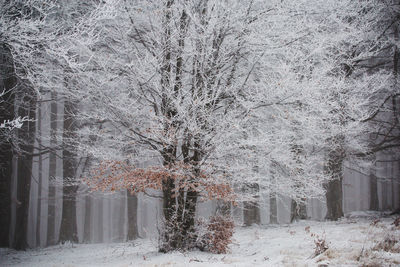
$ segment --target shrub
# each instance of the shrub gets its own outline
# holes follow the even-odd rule
[[[315,237],[314,241],[315,245],[315,249],[314,254],[315,257],[323,253],[329,248],[326,239],[325,234],[322,235],[322,236],[312,234],[312,236],[314,235]]]
[[[232,241],[231,239],[233,235],[234,229],[234,223],[232,219],[227,217],[219,216],[213,216],[208,223],[203,221],[199,221],[198,226],[198,231],[199,235],[197,245],[197,247],[204,251],[209,251],[213,253],[222,254],[228,252],[228,246]]]
[[[392,232],[385,235],[384,239],[377,243],[372,249],[376,251],[382,250],[388,252],[396,253],[400,253],[400,241],[399,236],[396,236],[395,233]]]
[[[328,243],[326,240],[325,232],[320,236],[317,234],[311,232],[310,230],[310,226],[306,226],[305,229],[306,233],[310,234],[310,236],[314,238],[314,242],[315,246],[314,249],[314,253],[311,257],[315,257],[323,253],[329,248]]]

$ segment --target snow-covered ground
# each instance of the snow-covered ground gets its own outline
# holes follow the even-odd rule
[[[234,241],[230,246],[231,252],[227,254],[214,254],[197,251],[188,252],[158,253],[156,248],[157,240],[145,239],[140,239],[132,243],[93,244],[65,244],[42,249],[37,249],[20,252],[8,249],[0,249],[0,266],[329,266],[400,266],[400,226],[396,227],[393,225],[394,217],[382,218],[377,221],[369,213],[354,213],[339,222],[325,222],[303,221],[288,225],[283,225],[262,227],[256,226],[246,228],[238,227],[235,232]],[[325,238],[329,248],[322,254],[314,257],[315,245],[314,241],[318,238]]]

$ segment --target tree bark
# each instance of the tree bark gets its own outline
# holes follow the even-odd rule
[[[21,94],[20,104],[18,108],[18,116],[24,117],[26,116],[33,120],[25,123],[18,131],[18,137],[20,141],[19,149],[17,151],[17,158],[18,162],[17,165],[18,170],[17,175],[17,191],[16,220],[15,229],[16,229],[12,247],[17,250],[24,250],[28,248],[27,239],[28,214],[29,210],[29,202],[30,188],[32,173],[33,154],[35,134],[35,119],[36,97],[34,92],[30,86],[21,82],[18,89],[20,95]]]
[[[42,180],[42,170],[43,164],[42,159],[43,161],[42,153],[39,153],[38,162],[38,185],[37,206],[37,214],[36,235],[36,245],[41,248],[41,212]],[[41,103],[38,103],[37,110],[37,135],[38,145],[39,149],[42,145],[41,140],[41,122],[42,118],[41,107]]]
[[[138,238],[137,215],[138,200],[136,195],[131,195],[128,191],[127,193],[127,203],[128,223],[128,240],[133,240]]]
[[[71,147],[64,142],[63,153],[63,198],[62,217],[60,231],[60,242],[70,241],[73,242],[78,242],[76,215],[76,193],[78,188],[75,184],[76,167],[76,159]],[[74,137],[76,126],[72,115],[77,111],[73,103],[66,101],[64,105],[64,125],[63,140],[65,141]]]
[[[373,166],[370,171],[370,210],[378,211],[379,209],[379,204],[378,191],[377,182],[376,171],[375,166]]]
[[[56,203],[55,194],[56,190],[55,186],[56,172],[57,167],[56,164],[56,153],[55,148],[57,145],[56,137],[57,131],[57,106],[56,93],[52,91],[51,96],[52,100],[50,110],[50,148],[51,150],[49,156],[49,181],[48,204],[48,220],[47,245],[49,246],[53,245],[57,243],[56,241],[55,216]]]
[[[84,235],[83,239],[85,243],[90,243],[91,241],[91,196],[89,195],[88,194],[85,198],[85,209],[84,228]]]
[[[343,163],[345,159],[346,154],[344,149],[344,145],[345,137],[341,135],[337,135],[327,140],[327,143],[330,148],[329,152],[327,153],[324,168],[325,174],[331,179],[324,185],[326,192],[326,200],[327,208],[326,219],[335,221],[344,216],[343,211],[343,191],[342,187],[343,175]],[[342,121],[339,123],[343,124],[346,123]]]
[[[326,193],[327,209],[326,219],[329,220],[337,220],[342,217],[343,217],[342,200],[343,195],[342,190],[342,181],[341,179],[337,179],[329,182],[326,187],[327,191]]]
[[[342,186],[343,176],[342,167],[344,159],[344,152],[339,148],[333,150],[329,153],[325,168],[326,173],[330,176],[331,180],[326,184],[325,183],[326,195],[327,210],[326,219],[329,220],[337,220],[344,216],[343,211],[343,193]]]
[[[10,244],[9,236],[11,212],[11,186],[12,164],[12,160],[13,156],[12,147],[9,140],[0,140],[0,247],[8,247]],[[13,65],[13,60],[9,49],[6,44],[0,42],[0,92],[7,92],[0,99],[1,103],[0,108],[0,123],[6,120],[10,120],[14,119],[14,107],[15,95],[12,89],[16,84],[16,80]]]

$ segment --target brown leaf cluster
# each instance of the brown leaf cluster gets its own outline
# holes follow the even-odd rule
[[[104,161],[91,170],[90,178],[84,179],[91,189],[97,191],[118,191],[124,189],[128,189],[132,194],[142,192],[148,189],[162,190],[163,183],[169,179],[175,180],[175,193],[185,190],[193,190],[199,192],[205,199],[221,199],[229,201],[234,201],[235,195],[231,186],[221,178],[219,180],[204,171],[198,171],[194,165],[178,162],[172,165],[142,168],[137,168],[122,161]]]
[[[228,249],[228,245],[232,242],[231,238],[232,238],[234,230],[234,224],[233,219],[220,216],[214,216],[210,218],[210,221],[207,227],[207,233],[205,237],[208,247],[209,251],[213,253],[222,254],[227,253]]]

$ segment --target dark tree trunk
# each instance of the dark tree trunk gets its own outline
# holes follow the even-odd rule
[[[326,220],[337,220],[344,216],[343,211],[343,204],[342,206],[343,198],[343,193],[342,186],[343,176],[342,167],[344,159],[344,151],[339,148],[333,150],[328,154],[328,158],[325,167],[325,172],[330,176],[331,180],[326,184],[325,183],[327,209]],[[338,142],[343,141],[339,136],[337,139]]]
[[[27,231],[29,206],[30,186],[32,174],[32,165],[35,134],[35,119],[36,97],[31,87],[30,87],[22,82],[18,89],[21,96],[18,107],[18,116],[24,117],[26,116],[33,120],[25,123],[18,131],[18,137],[20,141],[19,148],[16,152],[17,154],[17,192],[16,219],[14,240],[12,247],[18,250],[23,250],[28,247],[27,240]]]
[[[12,164],[12,160],[13,156],[12,147],[9,140],[5,140],[1,136],[0,145],[0,247],[8,247],[10,244],[9,235],[10,229],[11,207],[11,186]],[[7,92],[0,99],[0,124],[6,120],[10,120],[14,119],[14,107],[15,95],[12,89],[16,84],[16,80],[13,65],[13,60],[9,49],[4,43],[0,43],[0,92]]]
[[[327,213],[325,218],[328,220],[337,220],[344,216],[343,211],[343,191],[342,187],[343,175],[343,171],[342,169],[344,160],[346,155],[344,149],[343,149],[345,138],[346,137],[339,135],[327,140],[328,144],[331,148],[326,157],[326,161],[324,167],[324,171],[327,176],[331,179],[324,185],[326,192]],[[341,122],[343,124],[345,123]]]
[[[373,210],[378,211],[379,209],[379,204],[378,191],[377,182],[376,171],[375,166],[371,168],[370,175],[370,210]]]
[[[84,235],[83,239],[85,243],[90,243],[91,241],[91,196],[89,195],[88,194],[85,198],[85,209],[84,228]]]
[[[389,210],[388,205],[389,207],[388,200],[388,183],[386,180],[386,179],[381,182],[382,188],[381,194],[382,192],[382,209],[385,211]],[[385,178],[387,178],[386,176]]]
[[[71,147],[64,142],[63,151],[63,198],[62,217],[60,231],[60,242],[70,241],[73,242],[78,242],[76,215],[76,193],[78,188],[75,184],[76,168],[76,159]],[[75,105],[70,102],[66,101],[64,105],[64,125],[63,140],[66,141],[74,137],[76,126],[73,117],[76,111]]]
[[[396,88],[397,86],[398,88],[398,82],[397,82],[399,71],[398,72],[399,64],[399,50],[398,46],[394,45],[393,66],[393,74]],[[392,96],[393,98],[393,115],[395,122],[395,124],[399,125],[400,121],[399,122],[400,114],[400,97],[396,97]],[[395,179],[394,174],[397,173],[397,176],[398,192],[400,192],[400,163],[399,161],[397,162],[398,166],[398,170],[393,170],[392,181]],[[399,39],[399,22],[393,24],[393,29],[395,42],[398,43]],[[398,208],[400,211],[400,196],[398,199],[399,203],[398,204]],[[397,155],[400,155],[400,152],[398,147],[397,151]],[[397,134],[398,139],[399,138],[400,132],[398,130]],[[393,207],[397,204],[393,203]]]
[[[343,199],[342,186],[342,179],[337,179],[330,181],[326,186],[326,192],[327,210],[326,219],[329,220],[337,220],[343,216],[342,199]]]
[[[92,225],[91,218],[91,211],[93,202],[92,200],[92,196],[90,193],[89,188],[87,194],[85,197],[85,206],[84,221],[84,225],[83,242],[86,243],[91,243],[92,239],[91,238],[91,229]],[[83,175],[90,164],[90,159],[88,156],[85,160],[84,158],[84,163],[81,174],[82,173]]]
[[[193,245],[196,238],[195,231],[195,216],[197,203],[198,191],[188,190],[186,194],[186,197],[184,205],[184,210],[182,214],[182,230],[181,236],[182,240],[180,249],[183,245],[183,248],[191,248]],[[180,231],[181,229],[177,229],[177,231]]]
[[[198,192],[194,190],[181,188],[178,192],[175,192],[176,187],[175,182],[171,177],[163,181],[163,210],[165,222],[165,230],[163,236],[163,241],[160,247],[160,252],[166,252],[181,249],[191,249],[194,245],[194,240],[196,239],[195,228],[195,215],[197,203]],[[194,177],[198,177],[200,171],[197,166],[197,164],[200,160],[200,156],[198,150],[195,150],[192,157],[189,157],[189,146],[188,143],[182,145],[182,152],[185,163],[190,163],[192,165]],[[166,166],[175,163],[176,147],[167,147],[163,153],[164,165]],[[199,147],[196,143],[194,146]],[[191,181],[186,181],[190,183]]]
[[[176,249],[177,245],[176,244],[176,216],[177,218],[176,209],[176,200],[173,195],[173,191],[176,187],[172,178],[167,178],[163,183],[163,206],[164,222],[165,220],[163,239],[162,244],[159,248],[160,252],[167,252]]]
[[[56,93],[52,91],[51,97],[52,99],[50,111],[50,147],[51,149],[49,157],[49,180],[48,203],[48,222],[47,243],[48,247],[57,243],[56,239],[55,218],[56,198],[55,200],[56,195],[55,194],[56,190],[55,186],[56,172],[57,167],[56,164],[56,157],[57,157],[55,149],[57,145],[56,137],[57,133],[57,104]]]
[[[42,153],[39,153],[38,166],[38,185],[37,206],[37,214],[36,235],[36,244],[39,248],[41,245],[41,215],[42,183],[42,166],[43,162]],[[42,115],[41,110],[41,103],[38,103],[37,108],[37,124],[38,146],[40,149],[42,145],[41,140],[41,119]]]
[[[127,235],[128,240],[133,240],[137,238],[138,238],[137,216],[137,214],[138,200],[136,195],[131,195],[128,191],[127,193],[127,204],[128,224],[128,237]]]

